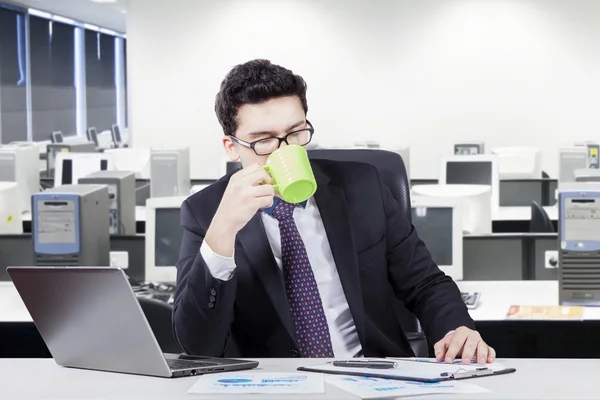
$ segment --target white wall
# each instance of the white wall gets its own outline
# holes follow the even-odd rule
[[[388,146],[411,145],[411,174],[413,178],[438,178],[439,158],[452,152],[454,142],[465,140],[485,141],[488,149],[499,146],[531,145],[543,148],[543,168],[555,177],[557,173],[557,149],[563,144],[587,139],[600,141],[600,1],[577,0],[295,0],[130,0],[127,23],[130,130],[134,147],[160,146],[169,141],[192,145],[192,177],[219,177],[222,133],[212,107],[221,80],[233,65],[255,58],[268,58],[302,75],[308,82],[309,119],[314,123],[319,144],[347,144],[359,139],[375,139]]]

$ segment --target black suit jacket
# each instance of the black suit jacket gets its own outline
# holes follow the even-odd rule
[[[435,343],[451,330],[463,325],[475,328],[455,283],[438,268],[412,226],[406,219],[374,166],[360,163],[313,160],[312,165],[318,187],[314,197],[320,212],[343,288],[365,356],[413,356],[412,351],[389,301],[391,290],[418,317],[431,341]],[[173,320],[175,337],[185,351],[195,355],[238,357],[288,357],[299,356],[297,341],[285,291],[283,276],[273,256],[258,212],[238,234],[235,243],[236,272],[229,281],[214,279],[199,251],[206,232],[217,209],[230,177],[226,175],[214,184],[190,197],[181,206],[181,221],[184,231],[177,271],[177,290],[174,303]]]

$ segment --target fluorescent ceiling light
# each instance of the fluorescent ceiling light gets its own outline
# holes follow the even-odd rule
[[[98,30],[103,33],[115,36],[119,35],[118,34],[118,33],[112,30],[101,28]]]
[[[116,0],[90,0],[91,2],[98,3],[115,3],[118,1]]]
[[[83,25],[85,29],[93,30],[98,31],[101,29],[97,26],[85,23]]]
[[[73,20],[65,17],[54,15],[53,18],[54,21],[74,25],[77,23]]]
[[[28,11],[30,15],[38,16],[43,18],[52,19],[52,14],[40,10],[29,8]]]

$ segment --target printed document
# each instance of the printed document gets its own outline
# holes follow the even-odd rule
[[[325,393],[324,379],[322,374],[306,373],[278,373],[258,372],[250,371],[252,372],[236,373],[231,372],[212,374],[207,374],[199,378],[197,382],[188,390],[187,394],[312,394]]]

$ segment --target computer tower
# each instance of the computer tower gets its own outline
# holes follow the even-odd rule
[[[136,186],[134,173],[125,171],[98,171],[79,179],[79,184],[93,184],[106,185],[108,189],[109,209],[109,233],[112,235],[136,235],[136,229],[135,209],[136,205],[135,196]]]
[[[49,189],[43,192],[37,193],[32,196],[32,227],[34,262],[36,266],[110,266],[110,255],[108,205],[108,189],[106,185],[65,185],[60,187]]]
[[[165,150],[152,150],[150,156],[150,194],[151,198],[160,197],[189,196],[191,187],[190,178],[189,148]]]
[[[587,142],[585,143],[577,143],[573,146],[569,147],[561,148],[559,152],[559,182],[561,183],[576,182],[575,171],[585,169],[596,169],[600,168],[599,157],[599,144],[592,142]]]
[[[559,301],[561,305],[573,305],[600,306],[600,228],[600,183],[567,183],[560,186],[558,197],[559,217],[558,225],[560,249],[559,254]]]
[[[31,203],[31,195],[39,190],[39,182],[40,178],[39,165],[39,151],[37,147],[30,145],[7,145],[5,146],[0,146],[0,181],[15,182],[18,184],[18,197],[13,201],[16,201],[21,212],[29,212]]]

